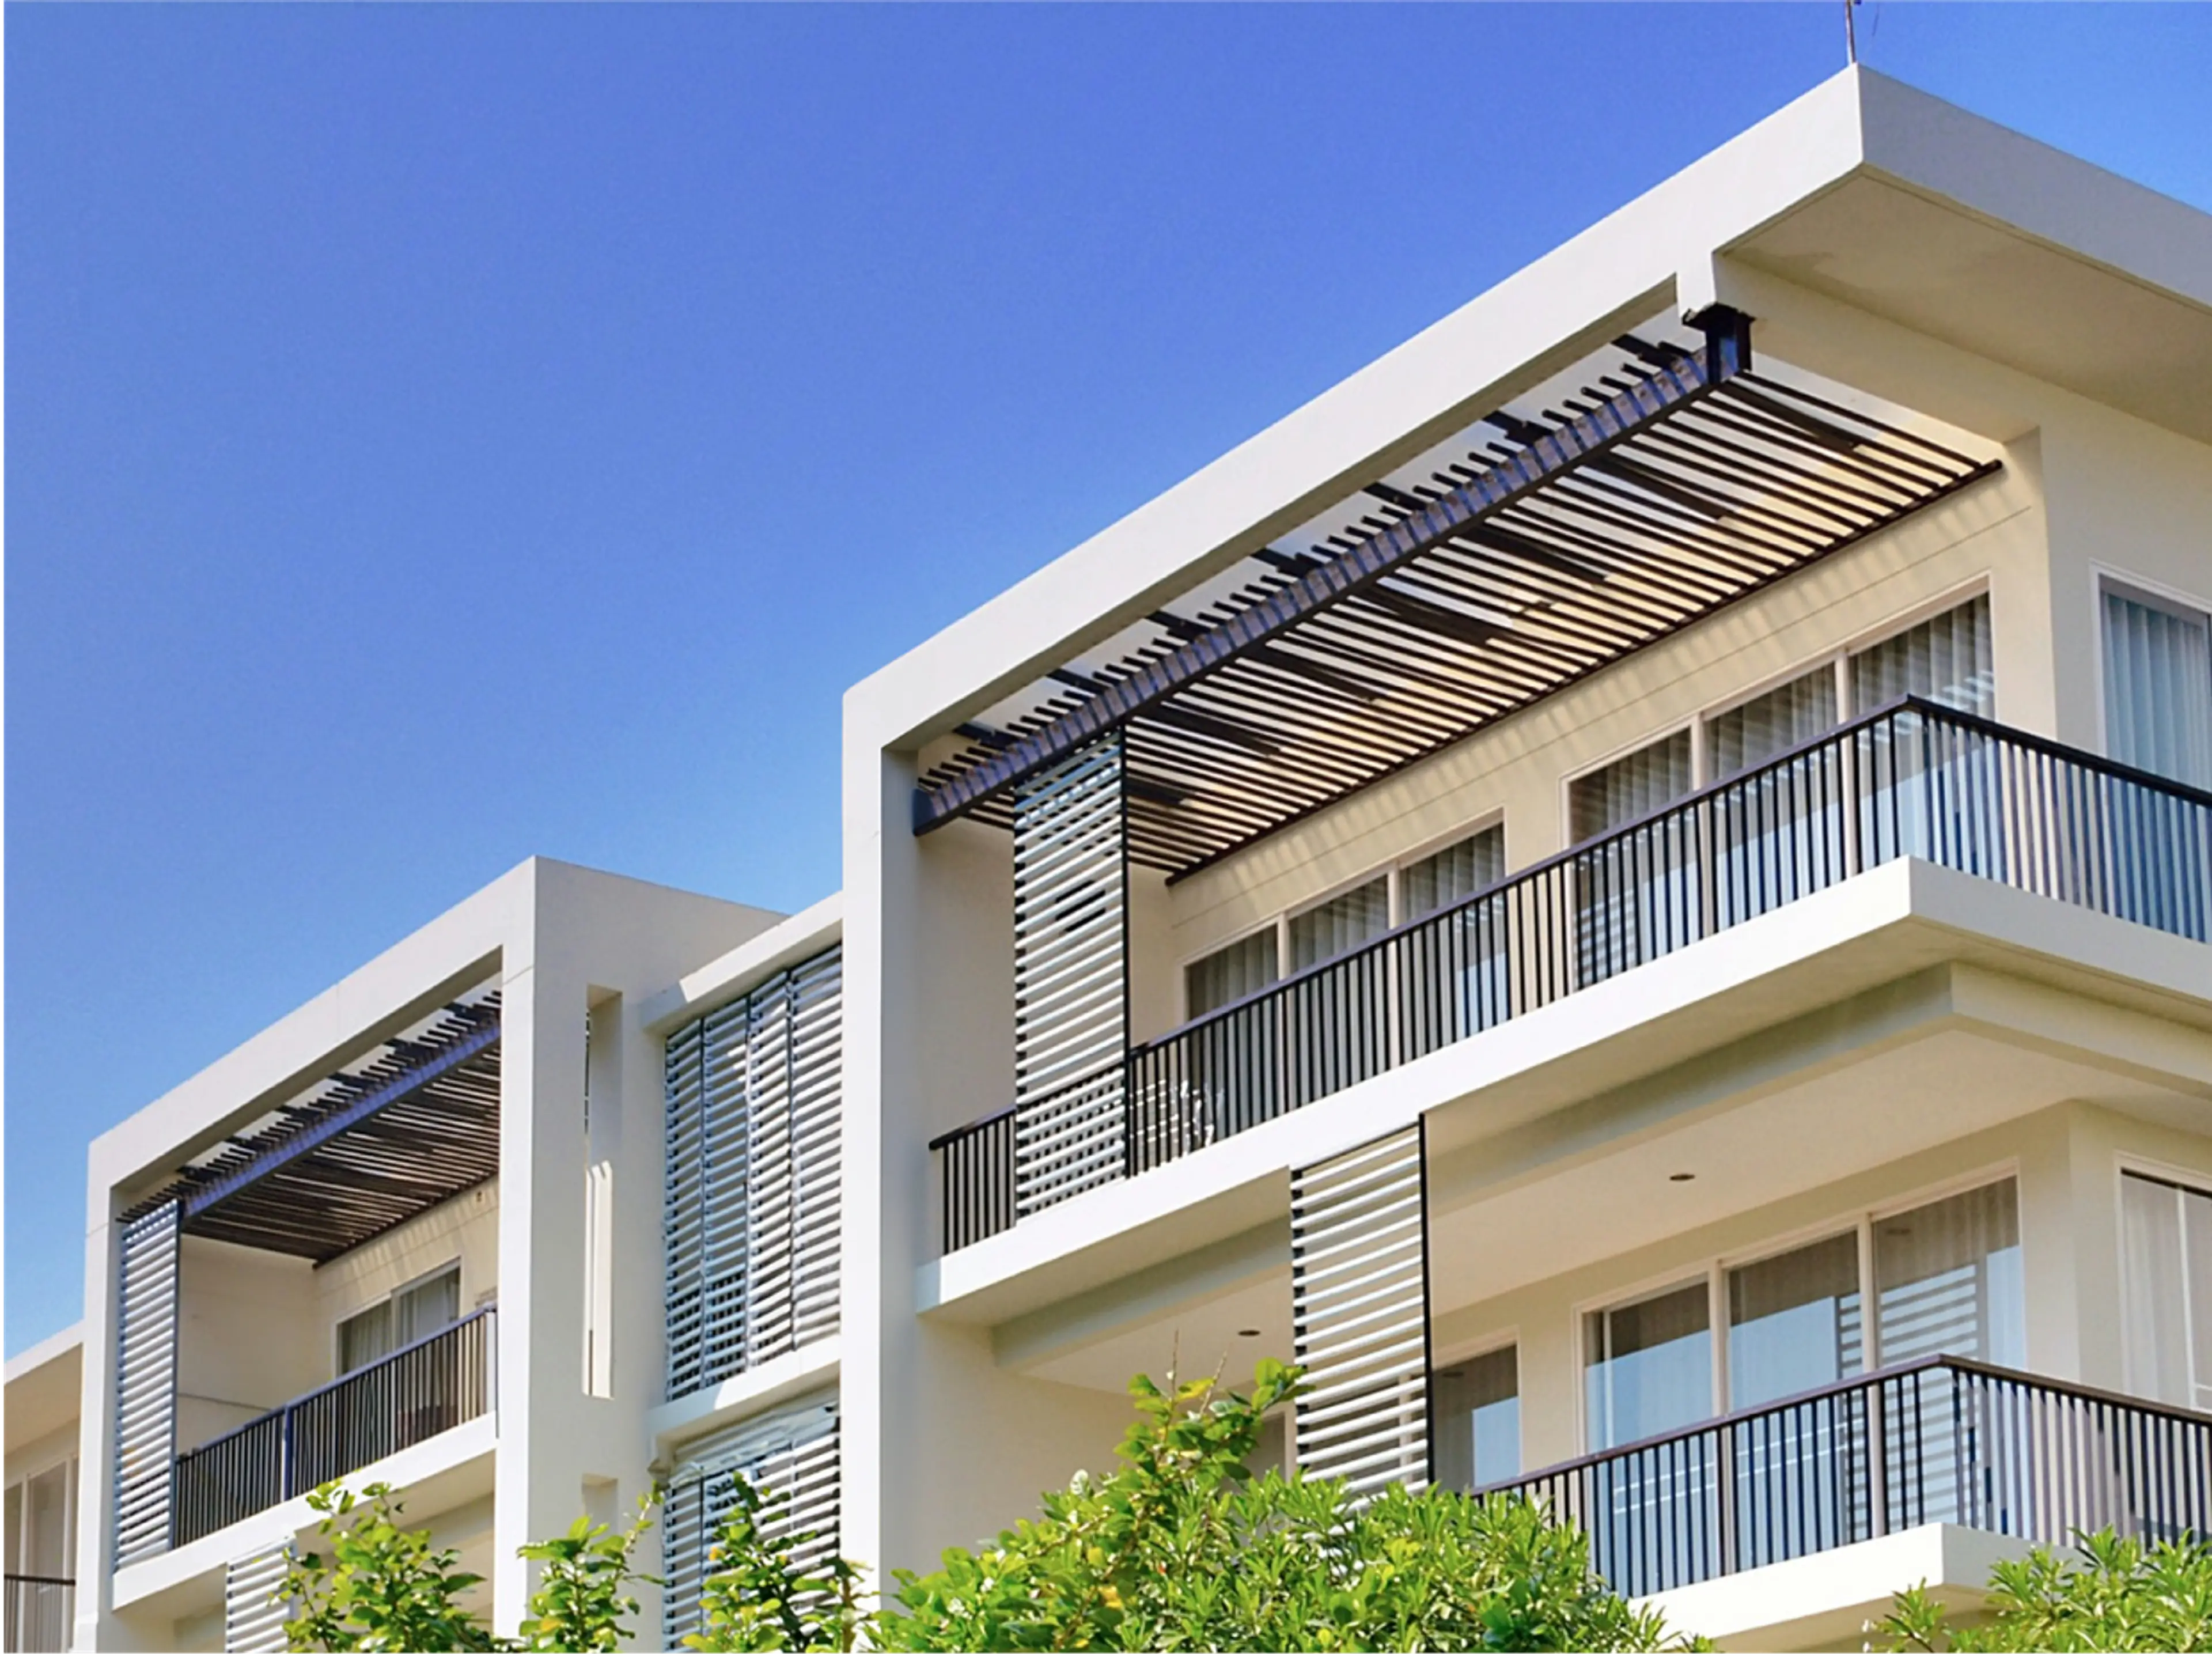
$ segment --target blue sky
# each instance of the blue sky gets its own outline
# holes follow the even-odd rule
[[[9,8],[6,21],[6,1347],[12,1353],[78,1314],[87,1141],[521,857],[538,852],[787,909],[835,887],[838,697],[859,677],[1841,66],[1840,8],[1805,5],[849,9]],[[1871,65],[2212,210],[2212,8],[1888,5],[1862,9],[1862,53]]]

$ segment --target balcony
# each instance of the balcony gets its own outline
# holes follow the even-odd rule
[[[485,1414],[492,1408],[495,1310],[488,1307],[177,1457],[171,1546],[181,1546]]]
[[[5,1649],[9,1654],[40,1654],[46,1651],[61,1651],[70,1647],[73,1629],[74,1583],[71,1579],[9,1573],[5,1576]]]
[[[1477,1493],[1529,1494],[1589,1533],[1595,1569],[1623,1596],[1643,1596],[1936,1523],[1946,1523],[2056,1548],[2106,1525],[2148,1542],[2212,1530],[2212,1417],[1948,1357],[1934,1357],[1580,1459]]]
[[[2202,942],[2212,933],[2212,795],[1922,700],[1907,697],[1744,771],[1127,1052],[1119,1065],[939,1137],[943,1249],[949,1253],[1003,1231],[1043,1201],[1019,1184],[1051,1164],[1032,1146],[1065,1112],[1086,1134],[1067,1152],[1091,1166],[1104,1145],[1109,1176],[1133,1177],[1906,855]],[[1102,1134],[1096,1109],[1063,1110],[1063,1098],[1101,1091],[1119,1090],[1118,1118]]]

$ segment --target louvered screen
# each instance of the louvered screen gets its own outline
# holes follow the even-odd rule
[[[285,1629],[289,1607],[274,1594],[287,1574],[289,1550],[281,1548],[229,1562],[225,1570],[225,1622],[224,1647],[228,1654],[283,1654],[289,1646]]]
[[[766,980],[750,993],[670,1034],[665,1060],[665,1247],[668,1396],[679,1397],[836,1332],[838,1318],[842,1094],[842,952],[836,947]]]
[[[838,1406],[834,1399],[815,1399],[729,1427],[690,1447],[668,1482],[664,1506],[664,1623],[667,1647],[681,1646],[681,1638],[702,1629],[700,1601],[702,1584],[714,1570],[711,1553],[734,1500],[733,1481],[742,1475],[770,1502],[763,1533],[772,1542],[790,1544],[792,1559],[803,1569],[817,1568],[836,1554],[840,1544]]]
[[[121,1244],[118,1286],[115,1437],[115,1558],[118,1565],[161,1553],[169,1546],[175,1453],[179,1205],[173,1201],[125,1225]]]
[[[1418,1488],[1430,1481],[1428,1317],[1424,1127],[1417,1124],[1293,1174],[1291,1213],[1293,1330],[1296,1355],[1310,1389],[1295,1404],[1298,1468],[1310,1476],[1343,1477],[1354,1496],[1368,1496],[1394,1481]]]
[[[1118,731],[1024,784],[1015,799],[1013,830],[1017,1216],[1026,1214],[1121,1176],[1124,1167],[1124,1064],[1127,1050],[1127,861],[1122,739]]]

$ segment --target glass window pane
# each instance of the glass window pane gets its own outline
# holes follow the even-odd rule
[[[2009,1178],[1882,1220],[1874,1225],[1880,1352],[1885,1366],[1942,1353],[2016,1368],[2025,1363],[2024,1309],[2015,1185]]]
[[[1504,837],[1502,827],[1492,826],[1405,867],[1401,873],[1401,891],[1404,918],[1410,919],[1444,908],[1497,882],[1504,876]]]
[[[431,1335],[454,1323],[459,1317],[459,1277],[457,1267],[405,1290],[395,1298],[392,1326],[393,1346],[397,1347]]]
[[[1275,930],[1271,927],[1190,964],[1186,970],[1188,1015],[1194,1019],[1254,992],[1279,979]]]
[[[1832,727],[1837,721],[1835,672],[1825,666],[1715,717],[1708,721],[1708,749],[1714,779],[1723,779],[1751,768]]]
[[[2139,1395],[2185,1405],[2192,1400],[2181,1190],[2163,1183],[2131,1174],[2122,1177],[2124,1317],[2129,1383]]]
[[[1292,970],[1299,970],[1346,952],[1383,933],[1388,928],[1388,880],[1378,878],[1293,917],[1289,925]]]
[[[1852,655],[1850,665],[1853,711],[1863,714],[1906,694],[1916,695],[1968,714],[1988,716],[1995,713],[1994,671],[1988,599],[1985,595],[1938,615],[1906,631]]]
[[[1693,790],[1691,734],[1686,728],[1571,782],[1570,792],[1571,832],[1574,842],[1580,842],[1660,808]]]
[[[377,1304],[341,1323],[339,1332],[339,1371],[350,1372],[383,1357],[392,1350],[391,1325],[391,1307],[388,1302]]]
[[[1731,1408],[1750,1407],[1835,1382],[1860,1371],[1863,1365],[1862,1309],[1858,1284],[1857,1235],[1847,1233],[1729,1272],[1729,1402]]]
[[[1521,1471],[1516,1349],[1510,1345],[1455,1365],[1432,1376],[1437,1472],[1442,1485],[1464,1491],[1516,1478]]]
[[[1590,1449],[1599,1450],[1630,1443],[1712,1416],[1713,1380],[1708,1288],[1703,1280],[1638,1303],[1591,1313],[1586,1317],[1585,1383]]]
[[[2120,762],[2200,787],[2212,786],[2212,629],[2205,618],[2108,590],[2105,593],[2105,683],[2108,754]]]

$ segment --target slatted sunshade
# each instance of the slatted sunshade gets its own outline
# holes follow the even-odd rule
[[[1999,469],[1923,434],[1875,417],[1787,367],[1753,373],[1747,318],[1717,308],[1692,329],[1655,321],[1405,465],[961,728],[971,744],[923,775],[915,800],[917,833],[965,815],[1011,827],[1014,785],[1115,727],[1127,730],[1131,860],[1186,874],[1436,751]]]
[[[138,1211],[173,1200],[182,1202],[184,1231],[324,1262],[495,1175],[499,1165],[501,996],[494,988],[455,1002],[276,1109],[203,1156]]]

